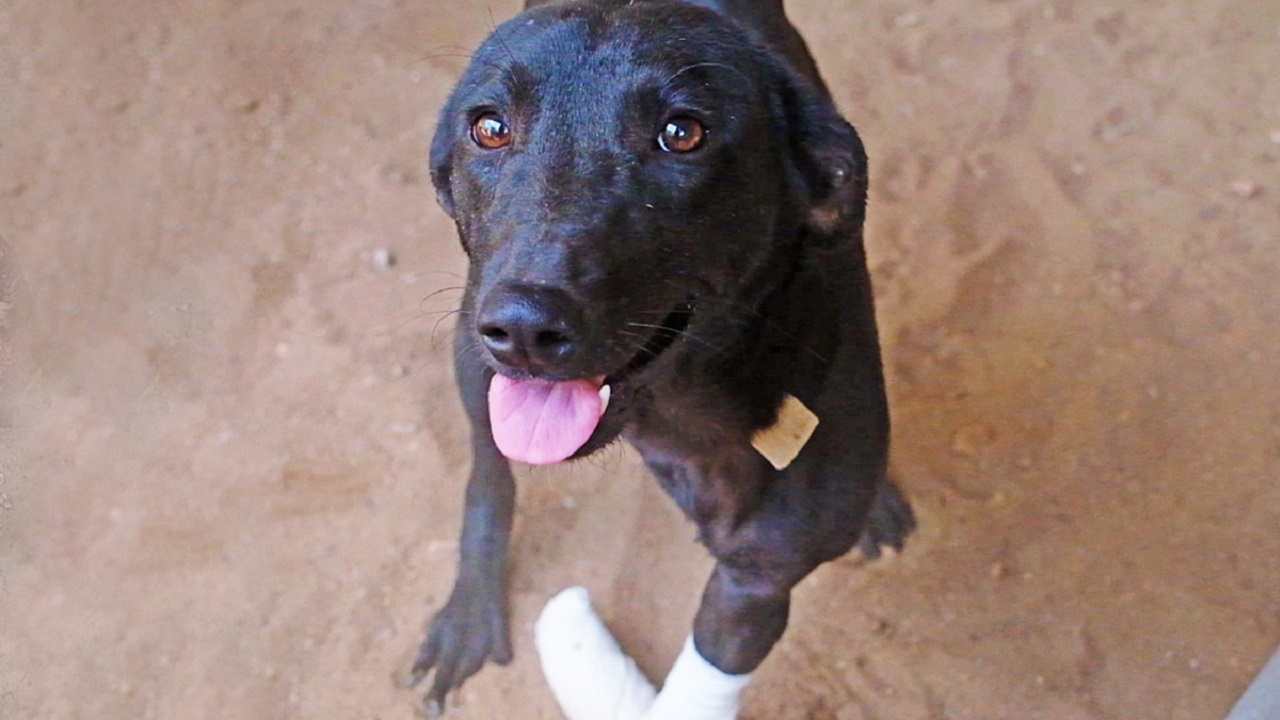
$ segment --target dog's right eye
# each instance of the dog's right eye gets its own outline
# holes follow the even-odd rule
[[[511,134],[510,127],[502,117],[496,113],[486,112],[475,119],[471,126],[471,137],[474,143],[482,148],[492,150],[498,149],[508,146],[511,141]]]
[[[663,151],[682,154],[694,151],[701,147],[706,137],[706,127],[699,121],[689,116],[681,116],[670,119],[665,125],[658,137],[658,145]]]

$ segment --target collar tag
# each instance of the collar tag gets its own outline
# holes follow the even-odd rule
[[[757,431],[752,439],[752,446],[777,470],[783,470],[793,462],[810,439],[819,424],[819,418],[797,398],[788,393],[781,404],[776,422],[771,426]]]

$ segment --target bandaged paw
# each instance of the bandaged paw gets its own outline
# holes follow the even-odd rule
[[[696,648],[693,639],[689,638],[654,703],[642,720],[734,720],[737,716],[740,694],[749,682],[749,675],[729,675],[719,670],[702,657]]]
[[[549,685],[568,720],[735,720],[739,704],[739,697],[749,680],[749,675],[729,675],[716,668],[700,655],[690,637],[670,673],[661,693],[657,694],[630,658],[625,655],[591,606],[587,590],[573,587],[559,594],[547,604],[535,626],[535,641]]]
[[[535,625],[535,642],[548,683],[568,720],[640,720],[654,703],[655,689],[638,669],[634,661],[624,653],[591,606],[586,588],[576,587],[561,592],[548,603]]]

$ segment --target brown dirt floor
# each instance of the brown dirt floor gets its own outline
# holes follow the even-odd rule
[[[470,49],[515,5],[421,0],[212,0],[198,2],[0,0],[0,217],[4,392],[0,442],[0,718],[409,720],[416,697],[392,683],[451,584],[467,451],[448,364],[447,327],[463,257],[422,169],[436,111]],[[872,565],[853,558],[827,565],[798,588],[791,628],[747,692],[749,720],[1219,720],[1280,639],[1280,2],[1259,0],[1108,3],[1071,0],[795,0],[791,12],[873,155],[869,236],[894,407],[896,467],[923,524],[906,554]],[[531,648],[531,621],[553,591],[582,582],[647,672],[660,677],[685,636],[708,563],[687,525],[626,449],[572,467],[523,471],[513,584],[517,662],[481,673],[461,691],[461,718],[557,718]],[[389,247],[397,262],[383,271],[371,258]]]

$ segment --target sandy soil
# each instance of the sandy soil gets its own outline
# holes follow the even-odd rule
[[[446,360],[449,319],[463,258],[422,170],[435,112],[470,48],[515,5],[395,0],[213,0],[199,2],[0,0],[0,223],[2,279],[0,461],[0,713],[2,718],[409,720],[416,697],[393,684],[451,583],[466,458],[463,425]],[[1268,0],[1099,3],[1068,0],[794,1],[792,12],[872,152],[874,184],[869,237],[890,371],[897,471],[917,506],[923,528],[905,554],[870,566],[852,558],[827,566],[799,587],[791,629],[748,690],[749,720],[1212,720],[1221,718],[1280,639],[1280,3]],[[531,620],[553,591],[582,582],[646,670],[659,677],[680,647],[708,565],[689,528],[627,450],[567,468],[523,472],[514,578],[517,663],[482,673],[462,691],[460,718],[557,718],[531,649]],[[390,269],[373,262],[379,247],[395,254]]]

